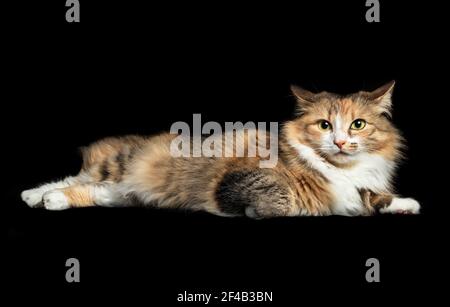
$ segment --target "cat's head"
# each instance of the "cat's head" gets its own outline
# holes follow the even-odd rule
[[[293,138],[300,143],[310,147],[318,154],[334,164],[342,164],[351,163],[366,154],[375,153],[379,154],[390,160],[394,160],[399,157],[399,149],[402,143],[400,134],[391,122],[392,93],[394,86],[394,80],[371,92],[364,91],[344,96],[326,92],[314,93],[295,86],[291,88],[297,100],[299,112],[299,117],[288,125],[288,137]]]

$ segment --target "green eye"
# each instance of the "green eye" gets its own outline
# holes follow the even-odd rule
[[[322,130],[327,131],[325,130],[330,130],[332,127],[331,123],[329,123],[329,122],[325,120],[321,120],[318,124],[319,129]]]
[[[362,119],[358,119],[354,121],[353,122],[350,127],[350,129],[355,130],[362,130],[366,125],[366,121]]]

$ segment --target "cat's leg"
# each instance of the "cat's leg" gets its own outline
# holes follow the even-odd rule
[[[294,195],[288,186],[273,172],[266,170],[257,169],[253,170],[236,171],[225,175],[218,187],[215,197],[217,201],[220,212],[225,215],[245,215],[252,218],[267,218],[279,216],[294,216],[299,214],[299,208],[296,204]]]
[[[401,198],[394,195],[388,194],[377,194],[370,192],[370,195],[367,200],[368,205],[376,209],[383,214],[420,214],[420,204],[415,200],[411,198]]]
[[[385,214],[385,213],[396,214],[419,214],[420,212],[420,204],[415,200],[411,198],[403,198],[393,197],[393,198],[390,204],[385,206],[382,208],[380,208],[379,212]]]
[[[291,192],[280,185],[276,187],[272,186],[268,186],[265,190],[254,191],[253,200],[246,208],[245,211],[246,216],[257,219],[262,218],[266,218],[286,216],[295,216],[300,215],[300,211]]]
[[[43,204],[46,209],[51,210],[62,210],[70,208],[79,207],[104,206],[123,205],[127,203],[127,199],[119,192],[115,183],[104,183],[78,184],[67,187],[55,189],[47,192],[43,195]]]
[[[46,192],[57,189],[65,188],[70,186],[84,181],[85,179],[83,175],[79,175],[77,176],[71,176],[67,177],[62,180],[45,184],[32,189],[26,190],[21,193],[21,197],[23,201],[27,203],[28,206],[33,207],[37,206],[42,205],[43,196]]]

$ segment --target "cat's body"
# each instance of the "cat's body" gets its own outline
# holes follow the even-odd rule
[[[392,192],[391,182],[400,154],[402,138],[386,116],[390,109],[390,101],[393,84],[389,84],[371,93],[362,92],[343,97],[327,93],[314,94],[298,88],[293,88],[299,102],[301,114],[296,120],[285,123],[280,137],[278,161],[274,168],[259,168],[260,157],[174,157],[170,150],[170,145],[176,135],[166,133],[150,137],[133,136],[101,140],[83,149],[83,166],[80,175],[22,192],[22,199],[33,207],[42,204],[48,209],[59,210],[72,207],[101,206],[125,206],[139,204],[156,206],[162,208],[184,208],[207,211],[214,214],[228,216],[246,215],[255,218],[279,216],[314,215],[368,215],[378,211],[382,212],[419,213],[420,206],[414,199],[395,198]],[[251,146],[246,138],[245,147]],[[253,135],[251,130],[246,136]]]

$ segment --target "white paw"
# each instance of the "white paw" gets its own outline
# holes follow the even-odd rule
[[[117,200],[120,197],[118,193],[112,190],[107,188],[107,187],[100,186],[93,189],[93,198],[95,199],[95,203],[102,206],[112,206]]]
[[[255,219],[258,219],[259,217],[254,208],[250,206],[247,206],[245,209],[245,213],[247,217]]]
[[[26,202],[27,205],[31,207],[35,207],[41,204],[44,192],[46,192],[42,189],[40,188],[36,188],[34,189],[26,190],[21,193],[21,197],[24,202]]]
[[[411,198],[394,198],[389,206],[385,208],[380,209],[381,214],[382,213],[391,213],[396,214],[394,213],[403,214],[419,214],[420,210],[420,204],[415,200]]]
[[[49,210],[62,210],[70,208],[67,198],[63,192],[59,190],[54,190],[52,191],[46,192],[43,196],[43,203],[45,208]]]

